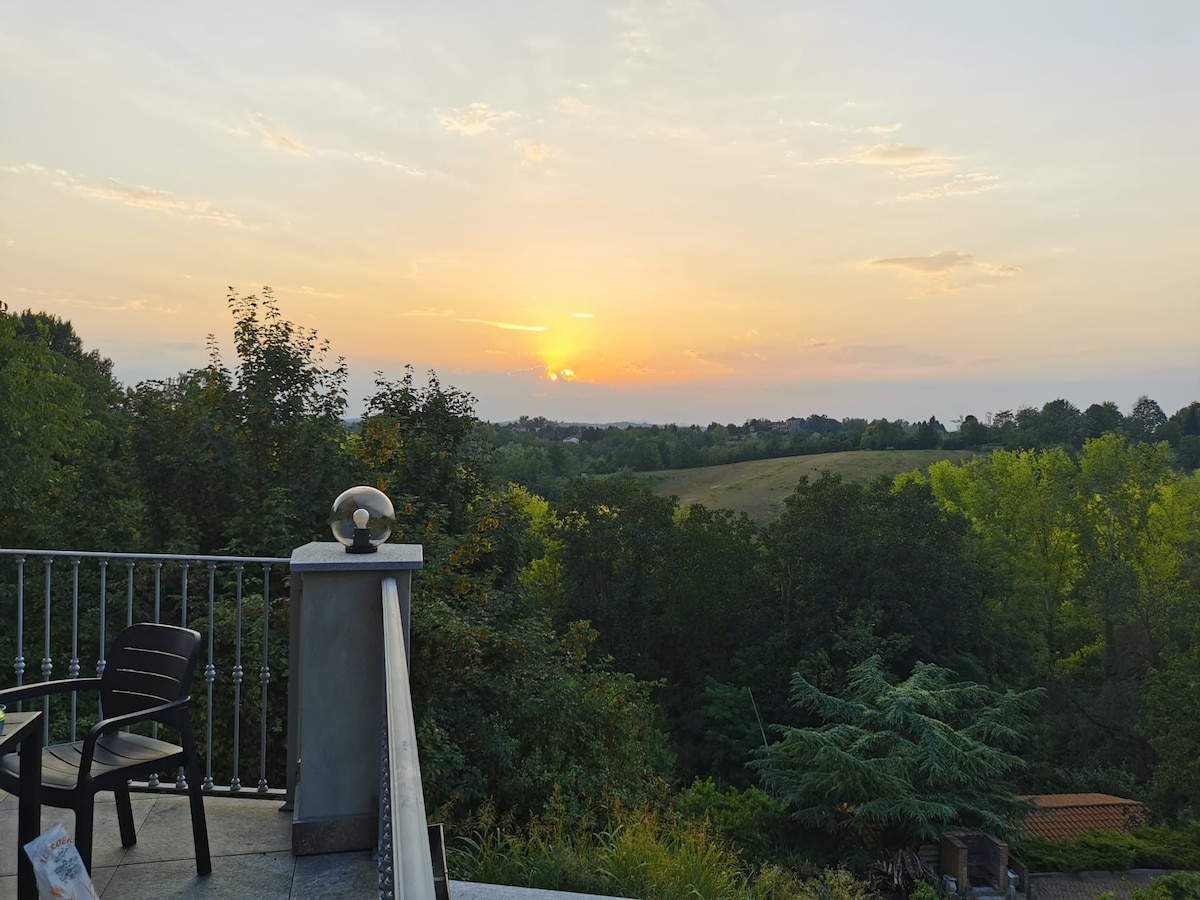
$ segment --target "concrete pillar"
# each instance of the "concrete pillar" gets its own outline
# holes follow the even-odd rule
[[[293,853],[298,855],[374,849],[378,840],[383,663],[382,578],[395,576],[407,625],[412,571],[422,568],[422,546],[383,543],[375,554],[348,554],[339,542],[314,542],[294,550],[291,560],[291,587],[288,771],[289,802],[293,804]]]

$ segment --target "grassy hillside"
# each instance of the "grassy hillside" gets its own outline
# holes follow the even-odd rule
[[[657,494],[678,496],[683,506],[698,502],[714,508],[726,508],[745,512],[758,521],[767,521],[777,514],[785,496],[789,495],[802,476],[817,477],[826,469],[849,480],[868,480],[880,475],[893,475],[917,469],[924,469],[937,460],[946,459],[957,462],[975,455],[967,451],[918,450],[853,451],[751,461],[727,465],[647,473],[639,478]]]

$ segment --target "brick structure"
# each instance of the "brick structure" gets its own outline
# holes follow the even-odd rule
[[[941,840],[939,858],[939,874],[955,877],[958,893],[965,895],[974,887],[988,887],[1001,892],[1007,891],[1010,862],[1008,844],[993,835],[981,832],[943,833]]]

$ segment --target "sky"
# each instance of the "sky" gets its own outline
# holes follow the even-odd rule
[[[377,370],[398,379],[407,363],[475,396],[480,417],[497,422],[525,414],[567,421],[726,422],[811,415],[953,420],[1065,398],[1081,407],[1111,399],[1126,411],[1145,393],[1169,413],[1200,397],[1200,114],[1200,5],[1193,1],[1013,0],[992,3],[921,0],[515,0],[434,4],[295,0],[106,3],[6,0],[0,7],[0,302],[64,316],[128,385],[205,365],[208,334],[233,358],[227,288],[250,294],[269,284],[286,319],[315,330],[350,367],[350,412],[360,412]]]

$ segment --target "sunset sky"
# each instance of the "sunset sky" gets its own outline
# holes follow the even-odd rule
[[[572,421],[724,422],[811,414],[952,419],[1065,398],[1081,406],[1112,399],[1125,411],[1144,393],[1171,413],[1200,395],[1200,3],[1176,2],[842,0],[571,2],[89,2],[7,0],[0,8],[0,301],[65,316],[129,385],[203,365],[210,332],[232,359],[226,286],[248,293],[270,284],[286,318],[315,329],[351,367],[351,412],[359,411],[376,369],[398,378],[407,362],[477,396],[479,416],[496,421],[527,414]]]

